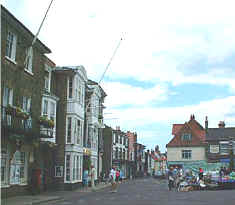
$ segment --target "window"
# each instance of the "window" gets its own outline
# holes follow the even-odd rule
[[[11,159],[10,174],[10,184],[25,184],[27,181],[26,177],[27,175],[26,170],[27,172],[26,154],[25,152],[21,152],[17,150],[14,155],[12,161]]]
[[[70,155],[66,155],[65,163],[66,167],[66,181],[70,181]]]
[[[33,49],[31,45],[27,50],[26,48],[26,59],[25,66],[25,70],[30,71],[28,72],[32,73],[33,59]]]
[[[224,155],[229,154],[229,142],[227,141],[221,141],[220,144],[220,154]]]
[[[54,121],[55,123],[55,103],[54,102],[50,102],[50,119]]]
[[[1,157],[0,155],[1,161],[1,185],[5,185],[9,182],[7,180],[8,178],[8,173],[7,169],[8,170],[7,166],[8,158],[7,151],[5,149],[1,149]]]
[[[74,134],[75,140],[76,138],[76,143],[79,144],[81,144],[82,132],[82,126],[80,125],[82,125],[80,120],[76,119],[75,120]]]
[[[181,138],[182,138],[183,141],[191,141],[192,139],[191,134],[190,133],[186,133],[184,134],[183,134]]]
[[[44,79],[45,83],[45,90],[49,92],[50,92],[49,81],[49,72],[47,71],[45,71],[45,75]]]
[[[72,168],[73,172],[73,176],[72,174],[73,177],[72,178],[73,182],[76,178],[77,162],[77,157],[75,156],[73,156],[73,170]]]
[[[6,56],[12,60],[15,61],[16,53],[16,46],[17,38],[15,34],[10,31],[9,30],[7,35],[6,50]]]
[[[13,89],[7,88],[9,87],[4,87],[3,94],[3,105],[4,107],[2,113],[2,118],[3,122],[9,124],[7,125],[11,125],[12,121],[12,119],[11,115],[6,115],[5,108],[8,104],[13,105]]]
[[[182,159],[191,159],[192,157],[192,150],[182,150]]]
[[[67,143],[71,143],[72,142],[71,138],[72,126],[72,118],[70,117],[68,117],[67,122]]]
[[[4,87],[3,96],[3,106],[7,106],[8,104],[12,105],[13,103],[13,89],[7,88],[9,87]]]
[[[26,98],[28,97],[23,96],[23,104],[22,108],[25,112],[30,113],[31,107],[31,98]],[[32,120],[31,116],[26,120],[22,120],[22,123],[26,129],[28,129],[32,128]]]
[[[44,102],[43,105],[43,114],[44,116],[48,116],[48,101],[46,100],[42,101]]]
[[[68,85],[69,89],[68,93],[69,91],[69,95],[68,95],[70,99],[73,97],[73,77],[69,77],[69,87]]]

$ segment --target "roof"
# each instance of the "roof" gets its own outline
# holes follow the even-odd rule
[[[176,135],[176,133],[185,125],[183,124],[173,124],[172,133],[172,135]]]
[[[221,138],[225,138],[229,139],[229,137],[235,137],[235,127],[228,127],[226,128],[208,128],[206,135],[206,140],[220,140]]]
[[[26,31],[25,35],[29,35],[29,37],[33,39],[35,36],[25,25],[21,22],[11,13],[3,6],[1,4],[1,18],[5,14],[11,17],[12,18],[6,17],[8,20],[9,21],[13,20],[14,24],[16,22],[20,27],[17,28],[22,28],[23,30],[21,31],[25,32]],[[51,53],[51,50],[37,38],[36,41],[36,42],[40,44],[37,45],[39,45],[44,49],[44,53]]]
[[[205,139],[205,131],[203,127],[194,119],[190,119],[189,121],[184,123],[185,124],[173,124],[172,133],[174,136],[172,140],[165,146],[170,147],[191,146],[200,146],[204,145]],[[188,141],[184,141],[181,139],[181,135],[184,133],[191,133],[192,137],[192,140]]]

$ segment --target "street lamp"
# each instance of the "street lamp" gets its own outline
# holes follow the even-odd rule
[[[231,171],[232,171],[234,167],[234,163],[233,150],[233,140],[234,140],[231,136],[229,139],[229,152],[230,160],[229,167]]]

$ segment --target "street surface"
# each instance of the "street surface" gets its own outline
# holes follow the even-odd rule
[[[129,181],[119,185],[117,193],[110,193],[110,187],[97,191],[98,192],[83,193],[83,195],[79,195],[75,192],[68,194],[68,197],[61,201],[46,203],[49,205],[159,205],[213,205],[220,205],[222,204],[227,205],[231,205],[235,204],[235,190],[228,190],[206,191],[198,191],[184,192],[168,191],[167,182],[164,180],[159,180],[151,178],[143,178],[145,179],[140,179]]]

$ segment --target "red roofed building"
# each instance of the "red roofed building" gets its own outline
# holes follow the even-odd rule
[[[191,115],[189,121],[184,123],[185,124],[173,124],[172,131],[173,138],[170,141],[166,146],[167,148],[167,155],[168,165],[174,165],[180,167],[189,167],[193,165],[191,164],[204,164],[206,161],[205,148],[206,150],[205,135],[206,133],[204,128],[195,120],[195,116]]]

